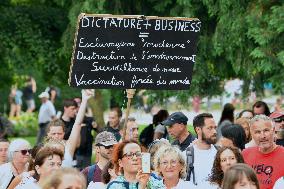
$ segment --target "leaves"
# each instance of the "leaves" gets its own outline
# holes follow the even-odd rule
[[[13,81],[14,75],[21,74],[25,75],[35,72],[47,83],[66,86],[78,16],[82,12],[97,14],[122,14],[164,16],[195,17],[200,19],[202,23],[201,33],[198,44],[197,60],[194,67],[194,73],[190,90],[182,91],[147,91],[157,101],[164,102],[164,98],[176,96],[178,100],[186,102],[188,97],[192,95],[209,96],[217,95],[222,93],[224,80],[237,77],[246,80],[246,92],[251,81],[256,84],[255,88],[261,91],[263,82],[272,82],[275,91],[280,91],[283,82],[281,77],[284,64],[284,4],[278,0],[271,1],[267,0],[263,1],[254,0],[250,1],[242,0],[237,1],[225,0],[216,1],[212,0],[166,0],[162,1],[154,0],[137,1],[133,0],[80,0],[76,1],[64,0],[2,0],[0,4],[0,42],[0,65],[0,86],[9,86]],[[119,102],[123,101],[123,90],[110,92]]]

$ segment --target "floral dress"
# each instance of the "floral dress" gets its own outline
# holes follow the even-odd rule
[[[138,189],[139,187],[139,183],[137,182],[133,183],[127,182],[122,174],[121,176],[119,176],[114,180],[110,182],[107,186],[107,189]],[[165,187],[162,180],[154,177],[154,176],[151,175],[147,184],[147,189],[165,189]]]

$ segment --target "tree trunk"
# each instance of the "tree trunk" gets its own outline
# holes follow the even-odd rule
[[[97,124],[98,124],[98,130],[102,129],[105,125],[103,114],[104,112],[103,100],[102,91],[100,90],[96,90],[95,94],[95,98],[90,99],[89,102],[91,108],[95,119]]]

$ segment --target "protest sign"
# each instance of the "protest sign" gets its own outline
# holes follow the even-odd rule
[[[86,14],[81,14],[78,19],[77,31],[74,42],[74,47],[69,76],[69,85],[73,87],[82,88],[131,89],[189,89],[191,81],[193,66],[196,60],[196,55],[197,41],[201,27],[201,23],[198,19],[133,16],[98,15]]]

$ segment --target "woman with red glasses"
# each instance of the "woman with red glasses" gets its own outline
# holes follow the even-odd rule
[[[144,188],[153,189],[158,189],[165,188],[161,180],[151,175],[146,173],[142,173],[141,150],[140,145],[133,141],[123,141],[116,146],[113,152],[113,161],[115,166],[116,174],[119,176],[108,184],[107,189],[130,189],[128,188],[135,189],[146,189]]]
[[[8,188],[8,187],[14,178],[19,175],[26,171],[27,171],[28,165],[27,166],[30,156],[30,150],[31,148],[29,142],[23,139],[17,139],[13,141],[12,141],[8,149],[8,152],[9,162],[0,166],[0,188]]]

